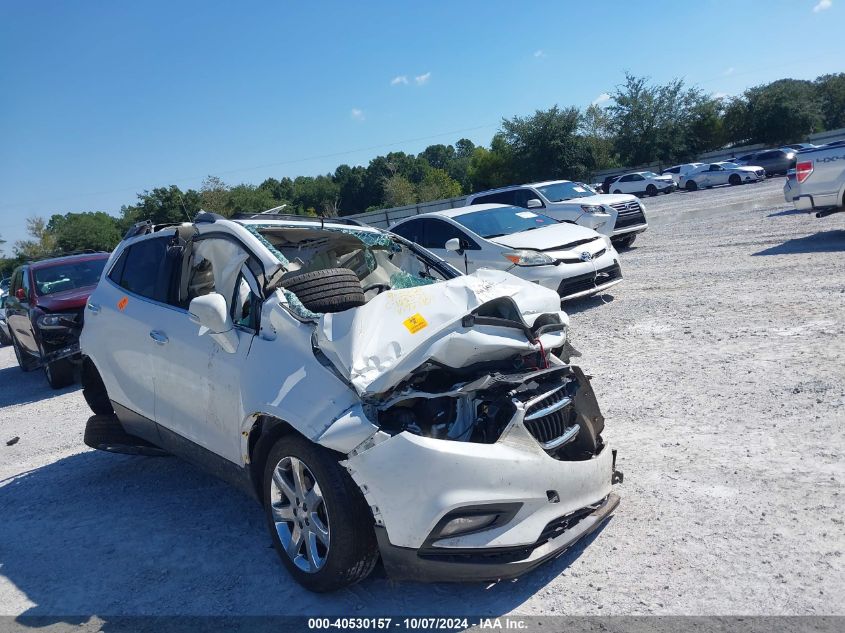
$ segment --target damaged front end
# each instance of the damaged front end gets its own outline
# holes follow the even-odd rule
[[[384,564],[392,577],[437,580],[475,580],[514,577],[558,554],[600,525],[619,503],[610,486],[621,478],[615,467],[615,452],[608,449],[602,436],[604,421],[589,380],[581,369],[568,363],[567,316],[546,303],[542,289],[505,278],[498,283],[483,273],[480,278],[465,277],[414,291],[408,302],[398,301],[386,293],[380,306],[375,302],[345,314],[325,315],[314,344],[361,395],[360,412],[374,432],[349,451],[345,465],[371,505]],[[415,338],[415,324],[392,327],[390,300],[431,328],[429,337]],[[428,293],[437,291],[437,301],[429,301]]]

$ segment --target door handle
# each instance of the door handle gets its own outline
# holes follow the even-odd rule
[[[149,334],[155,343],[159,345],[164,345],[169,341],[168,337],[162,332],[157,330],[152,330]]]
[[[100,313],[101,309],[99,304],[92,303],[88,302],[87,306],[89,310],[92,314],[96,314]]]

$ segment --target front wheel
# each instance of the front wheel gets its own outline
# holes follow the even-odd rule
[[[614,245],[617,250],[630,248],[636,240],[636,234],[627,236],[615,242]]]
[[[739,185],[742,184],[742,180],[740,176],[737,174],[732,174],[729,179],[729,184],[733,186]]]
[[[698,188],[696,181],[690,180],[686,182],[686,186],[685,186],[688,191],[696,191]]]
[[[621,190],[617,189],[612,192],[615,194],[620,194],[622,193]]]
[[[26,372],[30,372],[36,369],[38,365],[36,360],[23,350],[21,348],[13,334],[11,337],[11,342],[18,364],[22,371]]]
[[[332,591],[355,583],[369,576],[378,558],[378,550],[370,511],[362,494],[347,472],[341,467],[335,454],[299,436],[289,435],[281,438],[271,451],[264,469],[264,504],[266,517],[274,546],[283,563],[298,582],[311,591],[320,592]]]
[[[646,194],[651,197],[653,197],[657,195],[658,191],[655,185],[651,184],[649,184],[646,189]]]
[[[75,379],[74,374],[74,369],[73,365],[69,359],[65,358],[50,362],[44,364],[44,369],[47,380],[52,389],[60,389],[68,386],[74,383]]]

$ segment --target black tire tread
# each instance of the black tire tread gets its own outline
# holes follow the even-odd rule
[[[50,373],[47,377],[50,387],[54,389],[60,389],[72,385],[75,381],[75,373],[73,364],[68,358],[63,358],[49,363]]]
[[[351,269],[334,268],[295,274],[282,278],[281,285],[296,295],[305,307],[317,313],[338,312],[363,305],[366,301],[358,276]]]

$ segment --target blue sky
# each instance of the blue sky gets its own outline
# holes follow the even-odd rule
[[[328,172],[341,162],[366,165],[372,157],[393,150],[417,152],[433,142],[451,143],[463,136],[487,145],[502,116],[522,115],[556,104],[586,106],[620,82],[626,70],[661,82],[677,76],[712,93],[739,94],[747,87],[783,77],[807,78],[845,70],[845,0],[641,2],[356,2],[77,1],[4,0],[0,5],[0,231],[8,254],[14,240],[23,238],[26,216],[92,210],[116,212],[145,189],[174,183],[183,188],[198,187],[205,175],[216,174],[229,184]]]

